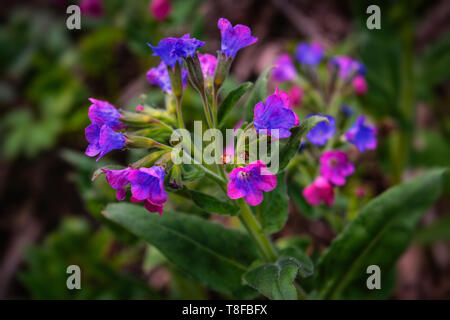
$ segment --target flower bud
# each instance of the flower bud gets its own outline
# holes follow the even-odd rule
[[[152,124],[152,118],[148,115],[140,113],[136,113],[125,111],[121,111],[121,121],[129,126],[138,127],[143,127],[148,126],[151,122]]]
[[[222,51],[218,51],[218,59],[216,69],[214,75],[214,87],[217,93],[218,90],[222,85],[228,75],[229,70],[232,62],[233,61],[233,57],[227,57]]]
[[[181,99],[183,92],[183,88],[182,75],[180,63],[177,61],[174,67],[167,66],[168,71],[171,83],[171,86],[173,94],[177,99]]]
[[[162,151],[157,151],[153,152],[142,158],[134,163],[131,167],[137,169],[141,167],[150,167],[154,166],[157,161],[165,154],[169,152],[166,150],[160,150]]]
[[[173,165],[170,172],[168,184],[169,186],[170,187],[174,189],[178,189],[182,187],[182,167],[178,165]]]
[[[189,74],[189,79],[194,88],[196,88],[200,94],[204,94],[204,81],[203,72],[201,66],[200,61],[197,54],[193,56],[186,57],[185,60]]]
[[[142,148],[146,149],[154,147],[156,147],[164,149],[170,149],[170,147],[160,143],[155,140],[152,139],[147,137],[129,134],[125,135],[126,140],[125,145],[125,146],[131,148]]]

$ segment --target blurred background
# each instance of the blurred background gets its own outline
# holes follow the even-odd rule
[[[347,54],[360,59],[366,66],[369,91],[358,103],[377,125],[379,132],[379,149],[359,156],[360,180],[370,195],[378,194],[394,184],[415,175],[427,167],[450,167],[450,1],[375,1],[289,0],[142,0],[130,1],[108,0],[71,1],[59,0],[4,1],[0,10],[0,204],[0,299],[28,298],[39,299],[195,299],[222,298],[175,270],[158,251],[104,221],[100,212],[107,202],[115,201],[113,192],[101,178],[91,183],[92,172],[103,164],[114,162],[124,164],[140,155],[135,153],[113,153],[98,163],[83,154],[87,145],[83,130],[88,124],[89,97],[111,101],[116,107],[133,109],[143,99],[158,105],[164,98],[160,90],[149,85],[145,77],[146,71],[159,63],[147,45],[168,36],[180,36],[188,32],[207,43],[204,52],[215,53],[220,47],[220,34],[216,26],[218,18],[225,17],[232,22],[249,25],[259,41],[238,54],[228,85],[247,80],[253,80],[283,52],[292,52],[299,41],[319,41],[333,54]],[[388,297],[395,299],[450,299],[450,183],[446,183],[446,193],[424,217],[410,247],[398,262],[395,285]],[[310,246],[325,249],[336,235],[323,220],[307,217],[292,206],[288,223],[279,235],[299,234],[308,237]],[[72,264],[80,265],[82,272],[82,290],[66,290],[66,267]],[[80,4],[82,11],[81,30],[68,30],[66,8],[72,4]],[[381,7],[381,30],[368,30],[366,9],[372,3]],[[184,102],[191,120],[201,117],[201,108],[197,97],[188,89]]]

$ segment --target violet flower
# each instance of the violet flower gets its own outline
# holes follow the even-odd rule
[[[377,144],[377,139],[376,137],[377,131],[376,127],[365,123],[366,120],[364,116],[359,116],[356,122],[352,126],[345,134],[346,139],[357,147],[360,152],[364,152],[366,150],[371,150],[376,148]]]
[[[273,135],[272,134],[271,130],[278,129],[278,134],[277,138],[288,138],[292,133],[288,130],[299,124],[299,119],[295,112],[290,109],[290,100],[289,96],[286,92],[280,91],[277,89],[275,93],[266,98],[265,102],[260,102],[255,105],[254,114],[254,127],[258,133],[262,130],[267,130],[267,134]]]
[[[259,39],[252,36],[251,31],[249,27],[244,25],[238,24],[233,27],[229,20],[221,17],[218,21],[218,27],[221,32],[221,51],[228,57],[235,57],[238,51],[243,48],[255,43]]]
[[[131,168],[127,168],[120,170],[116,170],[102,169],[102,171],[106,173],[106,178],[108,182],[112,188],[117,190],[116,192],[116,196],[118,200],[124,200],[126,196],[126,191],[125,187],[129,182],[128,177],[129,173],[133,171],[133,169]]]
[[[272,71],[272,77],[275,81],[282,82],[286,82],[295,80],[297,76],[297,71],[290,56],[288,54],[284,53],[283,52],[274,62],[275,67]]]
[[[321,61],[324,55],[324,50],[321,44],[317,43],[307,44],[309,43],[300,43],[297,47],[296,54],[296,58],[301,64],[306,65],[314,66],[318,65]]]
[[[324,146],[330,138],[332,138],[335,133],[335,118],[330,115],[321,115],[329,119],[327,124],[324,120],[311,129],[306,136],[313,145]],[[314,115],[313,113],[305,118],[308,118]]]
[[[266,192],[273,190],[277,184],[277,177],[269,171],[263,161],[258,160],[244,167],[239,167],[232,170],[229,175],[230,180],[227,186],[227,194],[231,199],[244,198],[247,203],[253,206],[259,205],[263,200],[263,191]]]
[[[160,57],[165,64],[173,68],[177,62],[181,64],[182,62],[182,58],[186,58],[194,55],[197,49],[204,46],[205,42],[198,40],[194,38],[190,38],[190,34],[186,34],[180,38],[175,38],[171,37],[162,39],[157,46],[153,46],[148,43],[148,44],[153,50],[155,55]]]

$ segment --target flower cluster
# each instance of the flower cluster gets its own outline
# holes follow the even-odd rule
[[[292,104],[297,106],[307,98],[310,103],[304,106],[305,111],[312,105],[319,105],[305,119],[319,114],[329,121],[318,123],[306,136],[307,140],[313,148],[325,147],[325,151],[319,157],[320,166],[319,170],[320,174],[312,183],[303,189],[303,194],[307,202],[312,205],[318,205],[323,202],[327,205],[332,205],[334,201],[334,193],[333,186],[343,186],[346,182],[346,178],[354,172],[354,167],[348,158],[343,141],[353,144],[361,152],[376,148],[377,140],[375,127],[367,123],[366,117],[359,115],[353,125],[347,127],[348,120],[353,116],[353,110],[343,105],[339,114],[339,101],[346,99],[352,99],[352,93],[357,96],[365,94],[368,88],[365,78],[366,69],[362,63],[348,56],[337,56],[329,58],[327,62],[328,78],[324,78],[318,70],[325,57],[325,51],[322,45],[318,43],[300,43],[296,49],[294,57],[299,64],[298,69],[290,55],[283,53],[273,62],[275,67],[272,73],[272,78],[277,84],[288,85]],[[309,152],[302,143],[301,148],[302,152]],[[333,149],[339,143],[343,150]],[[304,92],[309,93],[309,97],[304,97]],[[295,96],[300,96],[300,100]]]
[[[167,200],[166,188],[176,189],[181,188],[184,171],[179,165],[175,164],[168,154],[178,142],[170,140],[164,133],[169,135],[175,130],[174,125],[178,120],[179,128],[183,128],[183,120],[181,114],[181,99],[189,78],[192,85],[202,94],[208,89],[219,90],[221,81],[227,74],[230,64],[239,50],[256,42],[257,38],[252,36],[250,28],[239,24],[234,26],[226,19],[222,18],[217,22],[222,36],[221,48],[217,57],[210,54],[197,52],[205,43],[186,34],[180,38],[171,37],[162,39],[157,46],[148,44],[161,60],[159,65],[148,70],[146,76],[149,83],[157,86],[169,96],[174,97],[177,102],[177,120],[167,106],[165,110],[153,108],[144,104],[137,105],[135,112],[119,110],[108,102],[91,99],[92,104],[89,109],[89,118],[92,122],[86,129],[86,138],[89,143],[85,154],[89,156],[98,156],[98,160],[110,151],[127,147],[149,149],[153,151],[129,167],[119,170],[102,169],[110,186],[116,190],[117,200],[125,200],[128,188],[131,192],[130,201],[142,203],[149,211],[162,213],[163,205]],[[267,192],[276,187],[277,179],[266,167],[265,162],[259,161],[245,166],[233,166],[228,179],[228,196],[232,199],[243,197],[250,205],[257,205],[263,200],[262,191]],[[280,138],[289,136],[291,127],[298,124],[298,117],[290,108],[290,98],[288,94],[277,90],[274,95],[268,97],[265,103],[261,102],[255,108],[254,130],[267,129],[276,129],[281,131]],[[170,10],[170,3],[166,1],[152,1],[151,10],[156,19],[164,19]],[[235,151],[233,146],[225,154],[234,157]],[[210,106],[205,104],[205,112],[210,113]]]

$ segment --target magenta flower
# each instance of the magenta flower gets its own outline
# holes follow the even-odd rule
[[[345,136],[348,141],[352,143],[357,147],[360,152],[364,152],[366,150],[371,150],[376,148],[377,144],[377,139],[376,137],[377,131],[376,127],[371,125],[365,124],[366,120],[364,116],[359,116],[356,122],[352,126],[346,133]]]
[[[182,58],[186,58],[194,55],[197,49],[204,46],[205,42],[198,40],[194,38],[190,38],[190,34],[186,34],[180,38],[175,38],[171,37],[162,39],[157,46],[153,46],[148,43],[148,44],[153,50],[155,55],[159,56],[165,64],[173,68],[177,62],[182,63]]]
[[[201,54],[199,53],[198,55],[203,75],[205,79],[208,78],[212,78],[214,75],[217,63],[217,58],[214,56],[210,54]]]
[[[96,124],[92,124],[85,128],[85,135],[87,140],[89,144],[85,152],[85,154],[92,157],[98,155],[97,162],[101,158],[107,153],[113,150],[117,149],[121,149],[124,147],[126,140],[123,134],[115,131],[111,128],[105,124],[100,127]]]
[[[320,122],[308,132],[306,136],[313,145],[324,146],[327,142],[335,133],[335,118],[330,115],[321,115],[328,119],[328,123],[324,121]],[[305,118],[308,118],[314,115],[313,113]]]
[[[271,130],[278,129],[278,138],[288,138],[291,134],[290,129],[294,126],[298,125],[299,121],[298,117],[295,112],[290,109],[290,100],[289,96],[286,92],[280,91],[277,89],[275,93],[266,98],[265,102],[260,102],[255,105],[254,114],[254,127],[258,133],[262,130],[267,130],[267,134],[272,134]]]
[[[301,87],[296,85],[291,86],[291,87],[288,92],[290,100],[291,106],[298,107],[301,105],[303,98],[303,91]]]
[[[221,32],[221,51],[228,57],[235,57],[239,50],[256,42],[258,38],[252,36],[250,28],[247,26],[238,24],[233,27],[231,23],[225,18],[220,18],[218,21],[218,27]]]
[[[335,198],[333,187],[328,181],[328,180],[321,176],[318,176],[312,184],[304,188],[302,193],[306,201],[312,206],[316,206],[323,202],[330,207],[334,202],[334,196]]]
[[[227,186],[227,194],[231,199],[244,198],[247,203],[253,206],[259,205],[263,199],[263,191],[266,192],[273,190],[277,184],[277,177],[269,171],[263,161],[258,160],[244,167],[239,167],[232,170],[229,175],[230,180]]]
[[[166,64],[162,62],[156,67],[152,68],[148,70],[146,76],[149,83],[155,85],[159,86],[164,92],[171,94],[172,92],[170,79]],[[182,68],[182,78],[183,88],[187,87],[187,79],[188,71]]]
[[[124,200],[126,196],[126,190],[125,186],[129,183],[128,176],[130,172],[134,169],[128,168],[126,168],[121,170],[116,170],[102,169],[102,171],[106,173],[106,178],[108,182],[112,188],[117,190],[116,192],[116,196],[118,200]]]
[[[292,81],[296,79],[297,75],[297,71],[290,56],[288,54],[284,53],[283,53],[276,59],[274,63],[275,67],[272,71],[272,77],[275,81],[282,82]]]
[[[136,202],[144,202],[144,205],[149,211],[162,213],[163,204],[167,201],[167,194],[163,186],[165,173],[164,169],[160,166],[154,166],[150,168],[141,168],[138,170],[134,170],[128,174],[128,179],[131,184],[131,190],[132,196],[131,201]]]
[[[171,11],[171,4],[169,0],[152,0],[150,3],[150,12],[155,19],[159,21],[162,21],[166,19],[169,15]]]
[[[341,186],[345,184],[347,176],[351,175],[354,171],[354,167],[352,163],[348,160],[348,156],[345,152],[337,150],[329,150],[322,155],[320,159],[320,172],[322,176],[335,185]]]
[[[302,64],[305,65],[315,66],[319,64],[320,63],[322,59],[324,54],[324,50],[321,44],[317,43],[307,44],[309,43],[301,43],[297,46],[296,56],[297,60]]]
[[[365,76],[358,75],[353,79],[352,84],[357,95],[364,95],[367,91],[367,83],[364,77]]]
[[[345,56],[338,56],[331,59],[330,58],[330,63],[338,67],[339,73],[340,78],[345,79],[352,75],[364,75],[365,73],[365,68],[363,64],[358,61],[352,59],[352,58]]]
[[[89,15],[93,17],[100,17],[102,16],[104,12],[103,5],[101,0],[82,0],[80,4],[80,9],[82,13]]]

